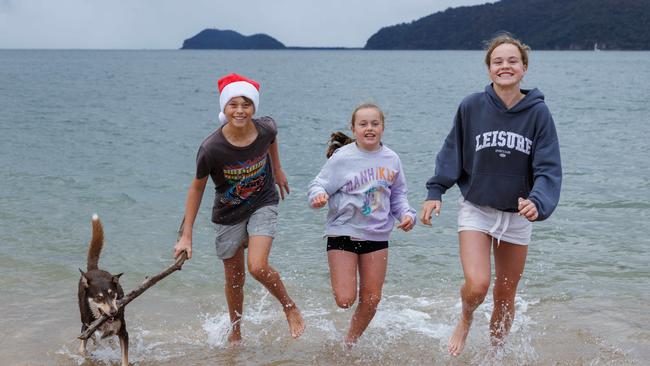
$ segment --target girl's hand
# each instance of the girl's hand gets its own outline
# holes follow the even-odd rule
[[[409,231],[414,227],[415,223],[415,222],[412,217],[408,215],[404,215],[400,221],[400,224],[396,227],[402,229],[405,233]]]
[[[535,205],[532,201],[520,197],[518,200],[518,208],[519,214],[523,216],[530,221],[535,221],[538,217],[538,213],[537,209]]]
[[[286,194],[289,194],[290,192],[289,188],[288,181],[284,172],[281,168],[278,168],[278,169],[274,171],[275,181],[275,182],[279,189],[281,199],[284,200],[285,196],[284,190],[285,191],[286,189]]]
[[[425,225],[432,226],[431,219],[433,212],[437,216],[439,216],[441,209],[443,203],[439,200],[428,200],[423,203],[420,217],[420,221]]]
[[[321,193],[312,199],[311,203],[310,203],[312,208],[320,208],[324,206],[327,204],[329,197],[327,193]]]

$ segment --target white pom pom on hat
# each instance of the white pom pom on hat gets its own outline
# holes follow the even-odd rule
[[[219,118],[220,122],[225,124],[227,121],[224,111],[225,107],[232,98],[239,97],[246,97],[252,101],[256,112],[259,106],[259,91],[260,85],[256,81],[234,73],[231,73],[218,80],[218,87],[220,94],[220,109]]]

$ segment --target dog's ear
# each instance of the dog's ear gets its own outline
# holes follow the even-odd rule
[[[113,282],[117,284],[119,283],[119,279],[123,274],[124,273],[120,273],[118,274],[113,276]]]
[[[87,288],[89,287],[89,283],[87,277],[85,276],[85,272],[82,271],[84,270],[79,269],[79,270],[81,274],[81,282],[83,286],[83,287]]]

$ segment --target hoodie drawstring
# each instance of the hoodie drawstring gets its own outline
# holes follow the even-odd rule
[[[496,236],[497,242],[497,248],[500,244],[500,241],[503,235],[508,229],[510,219],[510,215],[505,215],[505,219],[502,211],[498,210],[497,213],[497,219],[495,223],[489,231],[489,233],[492,237],[492,244],[495,237],[497,230],[501,224],[502,219],[504,219],[502,227],[499,234]]]

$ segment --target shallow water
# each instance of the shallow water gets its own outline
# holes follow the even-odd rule
[[[431,229],[420,226],[410,233],[393,233],[384,295],[376,317],[354,350],[340,346],[352,312],[337,309],[331,295],[322,231],[325,213],[307,208],[306,186],[324,163],[325,140],[333,130],[346,128],[353,106],[370,98],[380,104],[388,115],[384,142],[401,155],[409,185],[411,204],[417,209],[425,195],[424,187],[460,99],[488,83],[480,52],[242,51],[0,51],[0,294],[0,329],[10,335],[0,340],[1,365],[103,365],[120,362],[117,342],[100,341],[87,360],[76,354],[79,319],[75,293],[80,269],[84,267],[92,213],[98,213],[105,224],[106,244],[100,265],[113,272],[126,272],[121,281],[127,291],[169,265],[199,142],[217,125],[218,101],[215,84],[219,75],[234,71],[257,78],[262,84],[260,114],[271,114],[278,122],[281,158],[291,186],[291,194],[280,206],[279,231],[270,258],[306,319],[308,329],[298,341],[291,340],[279,305],[253,278],[247,279],[243,328],[245,343],[237,348],[226,347],[227,310],[223,294],[223,270],[213,251],[213,230],[209,220],[211,193],[207,193],[195,229],[194,259],[129,305],[126,313],[131,340],[131,361],[137,365],[284,364],[352,364],[619,365],[642,364],[650,357],[650,318],[647,314],[649,275],[648,209],[650,205],[649,129],[650,59],[648,52],[533,52],[525,87],[540,87],[556,120],[565,172],[561,202],[551,219],[535,224],[525,275],[517,296],[517,317],[506,349],[497,355],[489,353],[487,334],[491,297],[478,309],[465,352],[455,361],[443,351],[460,311],[458,288],[462,280],[455,229],[457,188],[447,194],[442,214]]]

